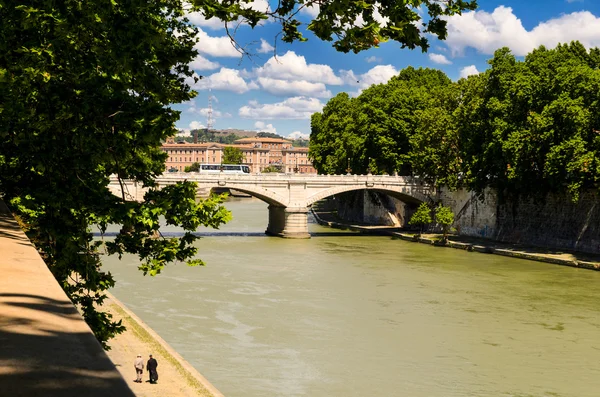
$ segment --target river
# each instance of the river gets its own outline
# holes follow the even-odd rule
[[[412,243],[386,237],[341,233],[311,223],[312,240],[289,240],[264,236],[268,217],[266,204],[253,198],[227,202],[235,218],[219,231],[205,231],[205,236],[197,243],[206,267],[169,266],[157,277],[142,276],[135,257],[105,258],[104,269],[112,271],[118,283],[112,292],[228,397],[303,396],[405,396],[409,397],[486,396],[579,396],[600,396],[600,272]]]

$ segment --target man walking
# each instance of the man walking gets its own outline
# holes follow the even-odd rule
[[[154,384],[158,380],[157,365],[157,360],[152,357],[152,355],[149,355],[149,359],[146,366],[149,373],[149,375],[150,383]]]
[[[141,354],[138,354],[136,360],[134,361],[134,365],[136,372],[137,377],[135,381],[135,382],[140,383],[142,383],[142,378],[144,366],[142,356]]]

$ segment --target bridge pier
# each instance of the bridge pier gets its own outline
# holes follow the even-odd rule
[[[265,233],[269,235],[277,236],[285,238],[298,238],[303,239],[310,238],[310,234],[308,232],[308,207],[288,207],[269,205],[269,223]]]

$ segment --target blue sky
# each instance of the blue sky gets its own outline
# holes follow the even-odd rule
[[[274,41],[281,25],[268,22],[254,29],[242,25],[237,32],[235,40],[256,56],[243,58],[230,43],[222,23],[214,19],[207,20],[199,13],[190,14],[189,18],[200,30],[198,48],[200,56],[191,64],[197,74],[204,77],[194,86],[199,95],[192,101],[174,107],[183,112],[177,125],[179,129],[202,128],[207,124],[208,97],[212,95],[213,117],[213,129],[234,128],[274,132],[284,136],[307,137],[310,133],[310,115],[323,107],[331,97],[342,91],[355,95],[371,84],[384,83],[406,66],[438,68],[455,80],[487,69],[487,61],[496,49],[505,46],[509,47],[515,55],[522,56],[540,45],[554,47],[557,43],[579,40],[588,48],[600,46],[600,0],[515,0],[498,1],[480,0],[477,11],[449,18],[448,24],[449,32],[446,42],[431,39],[428,54],[417,50],[404,50],[395,42],[384,43],[379,47],[357,54],[336,52],[329,42],[322,42],[306,31],[307,42],[290,44]],[[267,0],[255,0],[252,7],[263,9],[268,6]],[[300,18],[308,24],[315,9],[300,14]],[[278,60],[273,59],[275,45]]]

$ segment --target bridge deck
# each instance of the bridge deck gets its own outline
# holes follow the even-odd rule
[[[91,396],[95,397],[118,396],[133,396],[133,393],[103,350],[87,325],[63,291],[33,246],[19,227],[5,205],[0,200],[0,394],[4,396]]]

